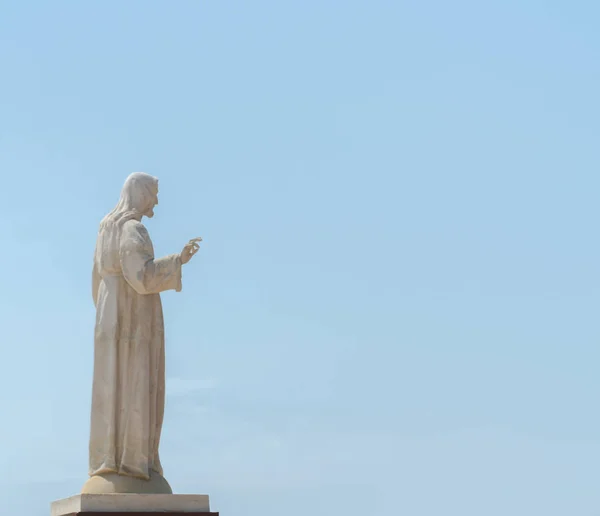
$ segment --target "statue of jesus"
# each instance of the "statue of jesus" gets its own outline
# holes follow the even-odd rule
[[[200,237],[190,240],[180,253],[156,259],[148,232],[141,221],[144,216],[152,217],[158,201],[158,180],[148,174],[134,173],[126,179],[118,204],[100,223],[93,265],[92,290],[96,313],[94,341],[94,364],[89,452],[89,479],[83,487],[82,493],[172,493],[171,488],[164,478],[159,456],[159,445],[164,413],[165,393],[165,363],[164,326],[160,292],[168,290],[181,291],[182,265],[190,261],[199,248]]]

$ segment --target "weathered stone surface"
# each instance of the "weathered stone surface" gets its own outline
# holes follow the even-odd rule
[[[148,232],[141,222],[143,216],[152,217],[158,201],[158,180],[146,174],[134,173],[127,178],[118,204],[101,222],[97,238],[92,277],[92,293],[97,312],[94,343],[94,366],[89,453],[89,479],[83,489],[83,493],[172,493],[164,477],[158,450],[163,421],[165,398],[165,349],[163,316],[160,293],[167,290],[181,291],[181,269],[198,251],[200,238],[190,240],[180,253],[156,259]]]

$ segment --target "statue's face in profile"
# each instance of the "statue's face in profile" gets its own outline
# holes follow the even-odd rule
[[[156,188],[156,190],[152,192],[152,194],[149,200],[149,205],[147,210],[145,214],[148,218],[152,218],[154,215],[154,207],[159,204],[158,203],[158,188]]]

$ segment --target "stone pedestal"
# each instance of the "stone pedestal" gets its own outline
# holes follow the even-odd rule
[[[210,512],[208,495],[141,494],[81,494],[72,497],[56,501],[51,504],[51,516],[159,516],[209,516],[218,516],[218,513]]]

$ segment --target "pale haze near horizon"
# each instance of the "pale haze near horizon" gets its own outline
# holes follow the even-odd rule
[[[238,2],[198,1],[16,2],[0,4],[0,153],[3,268],[0,322],[4,332],[0,380],[1,499],[5,514],[46,515],[52,500],[76,494],[86,480],[94,321],[90,274],[98,221],[114,206],[127,174],[141,170],[160,178],[160,203],[148,227],[158,255],[176,252],[193,236],[205,238],[200,252],[184,269],[183,292],[164,294],[168,395],[161,451],[165,475],[177,493],[209,493],[213,510],[248,516],[354,515],[469,516],[591,515],[600,512],[600,448],[598,319],[600,246],[597,238],[598,171],[600,4],[590,1],[469,1],[390,2],[374,1]]]

